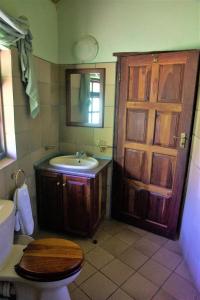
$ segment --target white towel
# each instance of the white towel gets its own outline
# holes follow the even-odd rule
[[[7,297],[11,297],[11,293],[12,294],[14,293],[12,283],[10,282],[5,281],[1,281],[0,284],[0,300],[2,299],[6,300],[4,299],[11,299],[9,298],[4,298]]]
[[[17,231],[21,230],[22,234],[31,235],[33,232],[34,228],[34,224],[31,207],[30,198],[27,185],[23,184],[21,187],[16,189],[14,195],[14,201],[16,209],[15,220],[15,231]]]

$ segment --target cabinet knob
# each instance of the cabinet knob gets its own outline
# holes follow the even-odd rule
[[[66,185],[66,183],[63,183],[63,187],[67,186]]]
[[[60,184],[60,182],[55,183],[57,184],[58,187]]]

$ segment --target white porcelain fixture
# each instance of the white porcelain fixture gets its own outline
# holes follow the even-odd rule
[[[18,264],[23,254],[23,249],[27,246],[25,245],[13,244],[14,229],[15,215],[15,211],[14,202],[7,200],[0,200],[0,282],[12,282],[16,290],[16,300],[71,300],[68,290],[68,285],[76,279],[80,273],[80,269],[76,272],[64,279],[55,281],[47,282],[39,282],[25,279],[21,277],[16,273],[14,268],[16,264]]]
[[[78,169],[85,170],[92,169],[98,166],[99,163],[98,162],[95,158],[85,156],[82,158],[78,158],[74,155],[68,155],[66,156],[62,156],[56,157],[50,160],[49,163],[49,164],[53,166],[65,168]]]
[[[14,215],[15,211],[13,202],[8,200],[0,200],[0,271],[4,266],[6,262],[6,261],[9,256],[12,249],[14,233]]]

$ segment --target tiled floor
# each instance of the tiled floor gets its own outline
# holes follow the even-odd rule
[[[79,277],[70,287],[70,291],[72,300],[86,300],[90,299],[95,300],[151,300],[200,300],[200,296],[194,287],[191,276],[183,260],[178,243],[131,226],[112,220],[106,220],[102,222],[98,231],[93,238],[97,240],[98,244],[94,244],[91,239],[74,239],[83,249],[85,253],[85,263],[82,271]],[[38,232],[37,237],[51,236],[56,234],[44,232]],[[61,237],[68,238],[66,235]]]

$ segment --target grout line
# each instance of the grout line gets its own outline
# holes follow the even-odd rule
[[[161,248],[164,248],[171,252],[181,256],[175,252],[172,251],[166,248],[165,247],[165,246],[168,241],[161,245],[156,243],[153,241],[149,240],[149,241],[158,245],[160,247],[150,256],[149,256],[147,260],[136,270],[132,267],[120,259],[120,256],[128,249],[132,247],[139,252],[144,255],[148,256],[144,254],[141,251],[134,247],[134,244],[140,240],[144,238],[145,238],[148,233],[147,231],[147,234],[139,238],[131,244],[128,245],[127,243],[117,238],[120,242],[125,243],[129,246],[118,255],[114,255],[102,247],[101,248],[101,244],[97,245],[93,245],[95,246],[87,252],[85,252],[85,256],[86,255],[97,248],[98,247],[109,253],[109,254],[113,256],[113,259],[107,263],[99,269],[98,269],[89,261],[85,259],[85,261],[89,263],[95,270],[96,271],[92,274],[79,285],[74,282],[75,286],[81,290],[88,297],[92,300],[89,296],[85,291],[81,289],[81,285],[83,284],[93,276],[99,272],[101,274],[107,278],[114,284],[117,286],[116,290],[105,299],[109,299],[116,291],[120,289],[129,278],[138,272],[140,275],[139,270],[151,259],[152,259],[156,262],[162,266],[166,268],[171,272],[169,275],[161,285],[156,292],[152,297],[151,299],[160,291],[165,283],[173,273],[175,273],[182,278],[186,280],[191,284],[189,281],[177,273],[175,271],[183,261],[183,258],[173,271],[172,270],[158,262],[152,258]],[[133,273],[128,277],[120,284],[118,284],[101,271],[104,268],[114,261],[116,258],[133,270]],[[121,229],[119,229],[119,232],[113,234],[103,228],[101,229],[107,234],[111,235],[110,239],[116,236],[121,230],[125,229],[125,225],[123,223]],[[142,276],[151,282],[156,286],[158,286],[156,284],[141,274],[141,276]],[[132,298],[133,297],[129,294],[123,288],[122,290]],[[101,243],[105,242],[109,240],[109,238],[100,242]],[[92,243],[92,239],[88,239],[87,241]],[[133,230],[133,233],[140,235],[138,233]]]

